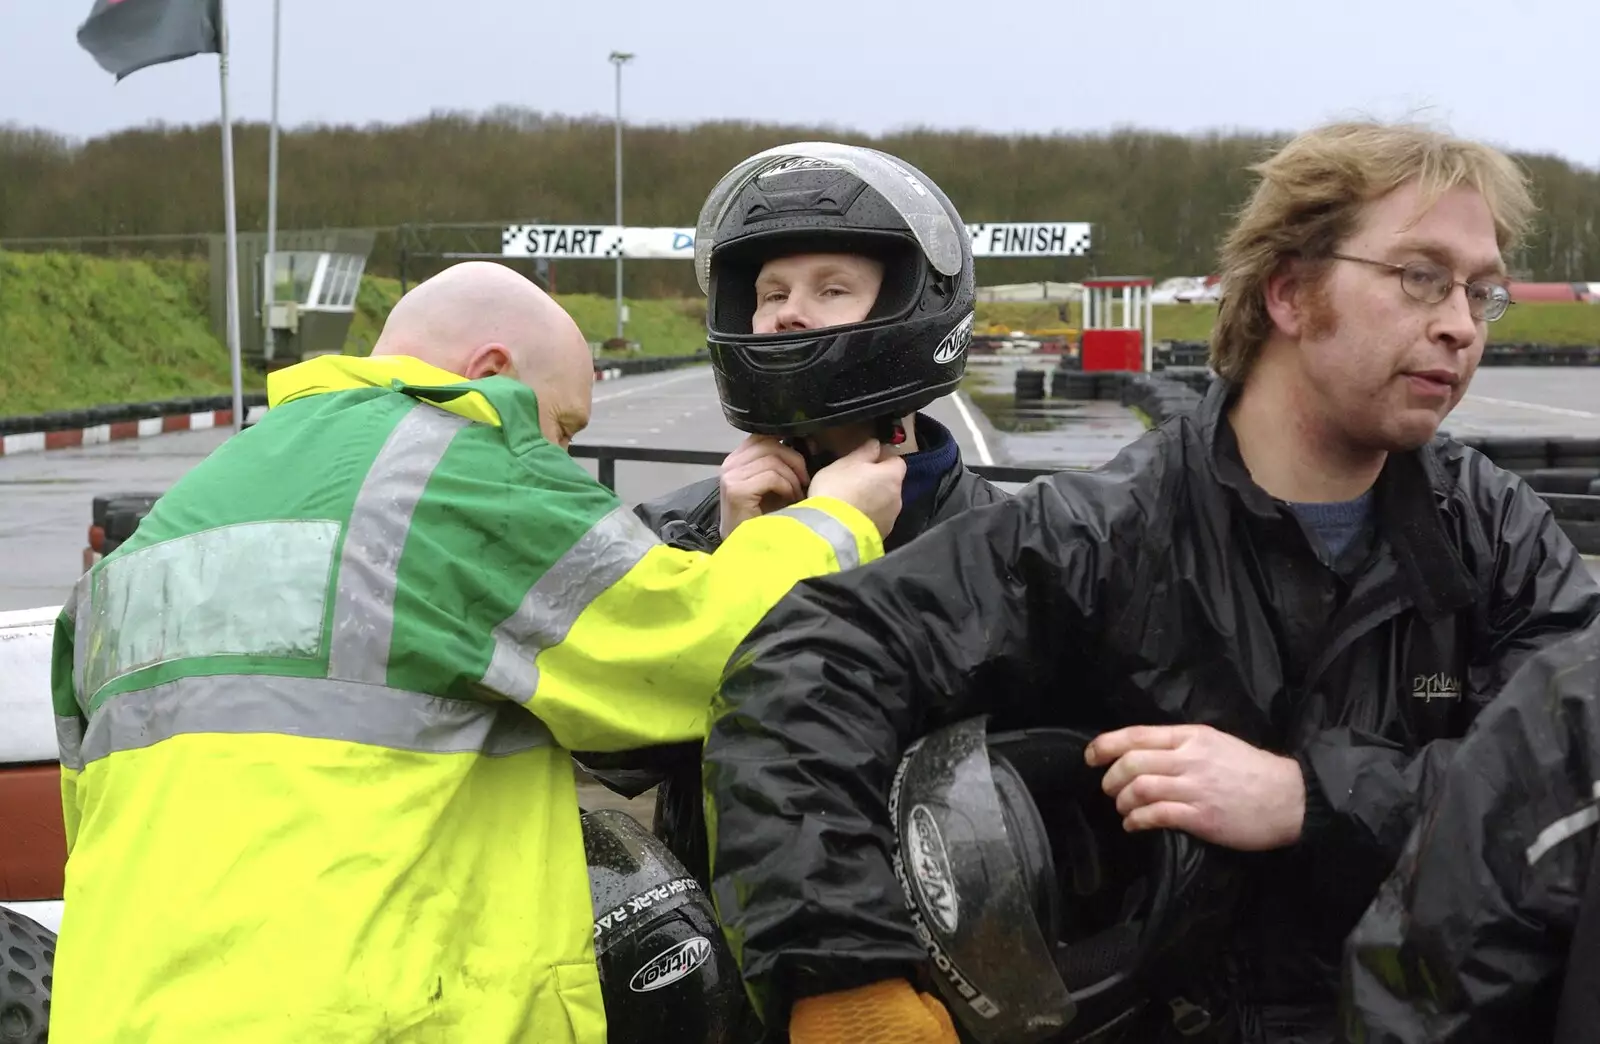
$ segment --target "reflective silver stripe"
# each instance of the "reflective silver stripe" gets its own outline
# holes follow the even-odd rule
[[[93,619],[93,613],[85,610],[92,605],[91,598],[93,572],[83,573],[75,585],[65,604],[71,607],[71,617],[73,621],[73,657],[72,680],[74,696],[81,710],[86,714],[90,696],[85,690],[85,672],[90,629],[85,626],[85,622]]]
[[[213,656],[266,656],[318,660],[323,654],[324,624],[341,524],[330,519],[247,522],[214,527],[156,543],[105,563],[94,572],[89,611],[80,618],[78,633],[86,636],[83,687],[90,704],[103,686],[138,669],[182,659]]]
[[[180,735],[203,733],[243,734],[264,733],[344,741],[398,750],[440,754],[469,753],[500,757],[554,744],[548,729],[524,708],[503,700],[483,703],[438,698],[414,692],[353,682],[261,675],[227,675],[184,678],[109,698],[90,721],[82,745],[82,760],[88,764],[114,753],[143,748]]]
[[[602,518],[533,584],[514,613],[493,630],[494,651],[483,681],[487,687],[514,700],[525,701],[535,693],[538,683],[537,654],[562,641],[577,619],[590,603],[629,572],[652,548],[661,545],[660,539],[627,507],[621,505]]]
[[[81,771],[84,765],[82,752],[83,734],[83,722],[79,717],[55,715],[55,719],[59,756],[62,766],[69,769]]]
[[[330,678],[379,684],[385,683],[393,631],[398,566],[414,512],[430,478],[458,432],[472,421],[430,405],[418,404],[399,421],[373,462],[356,497],[345,536],[339,567],[328,672]]]
[[[1600,824],[1600,806],[1589,804],[1577,811],[1555,821],[1542,830],[1526,851],[1526,858],[1529,865],[1533,865],[1553,848],[1584,830]],[[1600,803],[1600,781],[1592,784],[1592,798]]]
[[[833,516],[817,508],[804,506],[791,506],[773,513],[796,518],[828,542],[834,550],[841,571],[861,565],[860,551],[855,536],[848,526]]]

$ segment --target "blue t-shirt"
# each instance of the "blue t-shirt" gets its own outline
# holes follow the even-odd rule
[[[1301,520],[1314,531],[1326,546],[1334,559],[1339,558],[1355,538],[1359,536],[1370,521],[1373,503],[1373,492],[1369,490],[1358,498],[1341,502],[1293,502],[1288,505]]]

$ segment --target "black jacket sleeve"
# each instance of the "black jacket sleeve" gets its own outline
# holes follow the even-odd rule
[[[1035,481],[1011,498],[966,512],[930,530],[902,549],[864,567],[798,584],[751,633],[729,661],[705,746],[703,776],[708,797],[714,900],[752,996],[767,1026],[782,1026],[795,999],[890,977],[913,976],[926,953],[912,930],[890,862],[892,833],[886,803],[892,774],[906,745],[930,728],[977,712],[1034,714],[1073,695],[1059,653],[1069,645],[1091,640],[1097,605],[1134,555],[1152,484],[1129,479],[1153,449],[1138,442],[1100,472],[1064,473]]]
[[[1347,942],[1342,1001],[1346,1040],[1375,1044],[1473,1044],[1514,1040],[1548,1041],[1566,961],[1586,961],[1591,982],[1600,952],[1581,953],[1570,945],[1593,863],[1600,756],[1600,623],[1527,659],[1459,747],[1458,756],[1444,769],[1436,800],[1406,844],[1401,859]]]
[[[1467,451],[1460,481],[1472,485],[1482,536],[1465,544],[1489,550],[1486,559],[1470,563],[1485,595],[1463,694],[1470,720],[1489,704],[1528,657],[1549,643],[1580,630],[1600,615],[1600,586],[1546,504],[1521,478],[1496,468],[1478,452]],[[1324,901],[1342,905],[1354,919],[1392,867],[1419,813],[1436,787],[1442,768],[1456,752],[1460,739],[1437,739],[1414,752],[1345,726],[1320,732],[1298,755],[1307,783],[1307,809],[1301,847],[1317,869],[1308,879]]]
[[[713,477],[695,482],[658,498],[635,505],[634,513],[669,546],[694,551],[713,552],[721,541],[719,527],[720,511],[718,478]]]

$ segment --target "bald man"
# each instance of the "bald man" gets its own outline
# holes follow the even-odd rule
[[[741,525],[714,555],[667,548],[564,449],[589,418],[593,374],[586,343],[566,312],[525,279],[495,264],[460,264],[416,288],[394,307],[371,358],[322,357],[270,374],[267,417],[223,445],[164,494],[130,539],[82,579],[57,620],[54,683],[68,854],[50,1039],[73,1042],[450,1040],[604,1043],[607,1032],[593,949],[588,879],[569,749],[617,751],[700,739],[721,668],[737,641],[794,582],[878,557],[897,508],[903,463],[870,447],[817,474],[806,501]]]

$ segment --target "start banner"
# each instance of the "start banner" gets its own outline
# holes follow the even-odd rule
[[[556,259],[693,259],[694,235],[693,227],[639,227],[608,225],[523,224],[503,227],[502,256]],[[1092,244],[1092,224],[1087,222],[1012,222],[968,224],[974,258],[1089,256]]]

